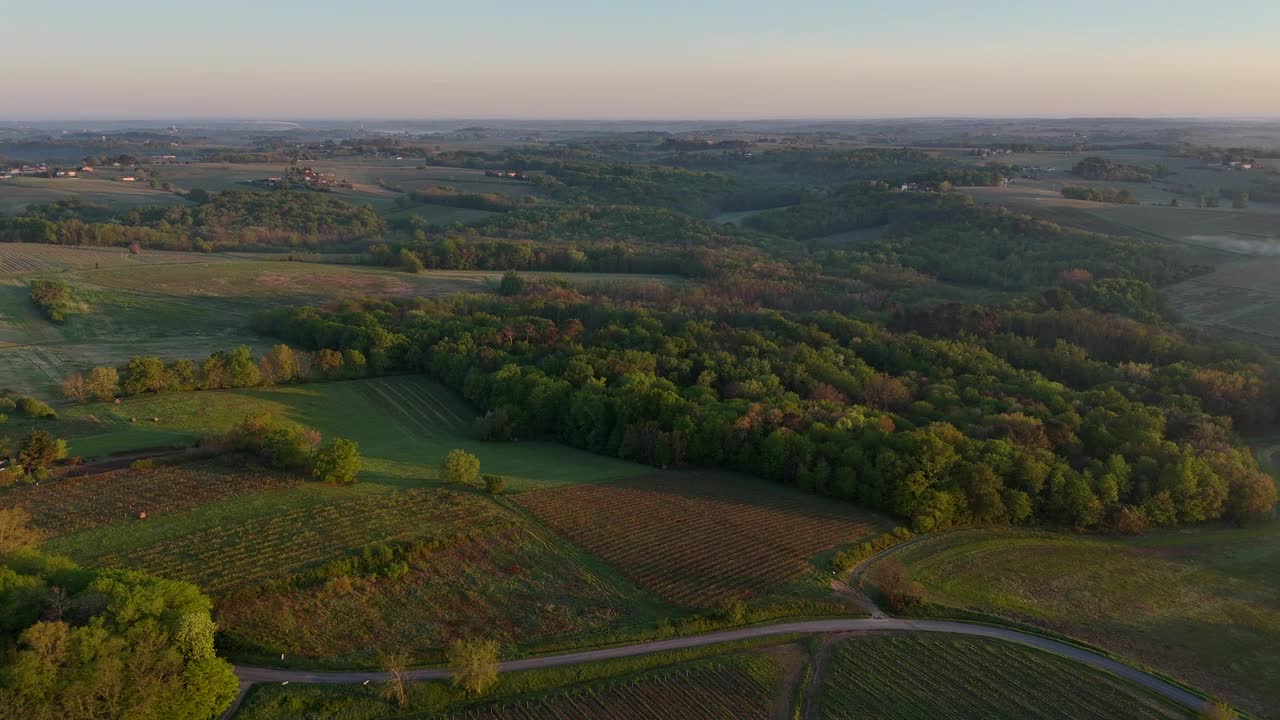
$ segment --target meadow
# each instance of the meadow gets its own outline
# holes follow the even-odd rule
[[[1122,539],[1024,531],[967,531],[939,536],[911,546],[894,555],[905,565],[911,578],[924,584],[931,614],[947,614],[949,608],[1033,624],[1081,639],[1138,661],[1270,718],[1280,703],[1280,590],[1273,572],[1280,558],[1280,522],[1274,522],[1250,529],[1189,529]]]
[[[1189,321],[1227,339],[1254,344],[1274,352],[1280,350],[1280,292],[1274,280],[1280,269],[1280,256],[1273,255],[1232,259],[1219,265],[1211,272],[1171,286],[1167,291],[1173,307]],[[1280,240],[1275,245],[1275,252],[1280,254]]]
[[[750,600],[792,592],[811,596],[829,583],[814,581],[827,572],[818,570],[812,559],[819,554],[889,529],[888,520],[871,513],[753,478],[716,472],[671,472],[611,482],[523,493],[514,499],[557,532],[619,568],[633,583],[678,606],[712,609],[729,600]]]
[[[879,720],[939,720],[979,718],[986,720],[1070,720],[1074,718],[1122,717],[1137,720],[1189,719],[1193,716],[1184,709],[1118,677],[1037,650],[1003,642],[974,638],[923,635],[870,634],[836,642],[821,672],[816,716],[825,720],[872,718]]]
[[[45,204],[73,198],[78,198],[119,211],[125,211],[141,206],[178,204],[187,202],[182,197],[170,192],[150,188],[146,183],[124,183],[108,177],[57,178],[15,177],[0,181],[0,213],[9,214],[19,213],[29,205]]]
[[[186,445],[211,434],[222,433],[249,415],[267,412],[317,429],[326,437],[343,436],[357,441],[366,460],[361,480],[412,487],[437,476],[439,463],[450,449],[462,448],[479,456],[482,472],[506,475],[512,489],[617,479],[652,472],[646,467],[545,442],[485,443],[476,439],[472,430],[476,413],[448,390],[420,376],[391,377],[307,384],[264,389],[227,390],[133,396],[118,404],[96,403],[66,407],[50,430],[67,439],[72,454],[93,458],[158,445]],[[158,422],[130,422],[134,418],[158,418]]]

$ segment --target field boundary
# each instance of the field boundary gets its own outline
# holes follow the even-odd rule
[[[897,618],[850,619],[846,618],[782,623],[723,631],[688,637],[634,644],[613,648],[505,661],[498,665],[501,673],[588,663],[780,635],[891,631],[947,633],[991,638],[1031,647],[1087,665],[1129,681],[1195,711],[1203,710],[1208,704],[1205,695],[1174,683],[1134,665],[1082,647],[1040,635],[988,624],[946,620],[916,620]],[[384,672],[310,672],[238,665],[234,670],[244,686],[260,683],[316,683],[345,684],[386,681],[390,676]],[[444,680],[452,676],[448,669],[429,668],[408,671],[404,678],[412,680]]]

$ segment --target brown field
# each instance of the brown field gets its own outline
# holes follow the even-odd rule
[[[743,476],[706,472],[673,472],[626,480],[519,494],[516,500],[570,540],[619,567],[629,579],[663,599],[685,607],[713,607],[730,599],[747,599],[764,595],[816,573],[809,559],[822,552],[888,529],[889,524],[882,518],[840,503]]]
[[[146,512],[149,517],[176,512],[233,496],[292,485],[302,481],[297,475],[267,470],[230,459],[171,465],[160,465],[148,470],[123,469],[62,480],[47,481],[38,485],[15,487],[0,495],[0,507],[20,506],[30,513],[35,526],[52,535],[60,535],[105,525],[138,521],[140,512]]]
[[[319,587],[295,588],[249,597],[228,597],[219,602],[215,618],[230,644],[271,654],[285,652],[292,656],[332,662],[373,664],[379,649],[398,648],[425,662],[438,660],[439,650],[458,638],[485,637],[512,645],[566,638],[612,627],[632,617],[634,607],[622,591],[585,568],[523,524],[510,524],[511,516],[503,515],[488,522],[468,523],[467,534],[408,562],[407,572],[397,577],[352,577]]]
[[[630,680],[546,693],[531,699],[464,711],[450,716],[454,720],[592,720],[644,718],[651,720],[722,720],[727,718],[765,720],[776,715],[772,708],[775,691],[747,670],[731,665],[723,667],[700,667],[654,674]]]

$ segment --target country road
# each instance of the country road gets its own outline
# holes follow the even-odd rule
[[[779,635],[888,631],[909,632],[933,632],[985,637],[1025,645],[1080,662],[1126,679],[1193,710],[1202,710],[1207,704],[1204,699],[1154,675],[1086,649],[1048,638],[1007,628],[954,621],[889,618],[851,618],[791,622],[729,630],[700,635],[594,650],[500,662],[500,670],[504,672],[579,664]],[[388,674],[379,672],[320,672],[237,666],[236,671],[243,688],[258,683],[358,683],[387,680]],[[407,672],[405,677],[417,680],[449,678],[449,671],[441,669],[422,669]],[[236,710],[234,705],[225,717]]]

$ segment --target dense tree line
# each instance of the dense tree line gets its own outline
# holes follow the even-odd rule
[[[73,374],[64,379],[62,386],[64,396],[77,402],[108,401],[117,397],[151,393],[262,387],[319,380],[353,379],[384,369],[376,365],[371,367],[364,353],[351,347],[343,351],[321,348],[313,352],[296,350],[280,343],[256,357],[247,345],[212,353],[202,361],[180,359],[168,362],[153,356],[136,356],[120,367],[104,366],[96,367],[83,374]]]
[[[1103,188],[1078,186],[1065,186],[1061,189],[1061,193],[1064,198],[1106,203],[1125,204],[1138,204],[1138,199],[1130,189]]]
[[[1197,381],[1234,388],[1229,367],[1192,369],[1181,379],[1175,367],[1146,384],[1087,377],[1055,379],[1029,366],[1044,360],[1034,335],[998,331],[1020,321],[1001,319],[987,338],[935,337],[893,330],[826,311],[798,313],[715,311],[704,314],[612,302],[606,294],[583,296],[562,287],[501,299],[466,298],[406,305],[372,302],[336,310],[282,309],[264,315],[260,328],[307,346],[351,347],[384,359],[387,367],[426,373],[450,385],[487,413],[478,429],[489,438],[545,436],[591,450],[660,466],[705,465],[737,469],[891,512],[925,531],[962,523],[1052,522],[1085,527],[1136,529],[1230,517],[1241,520],[1271,510],[1276,487],[1232,436],[1230,420],[1205,412],[1248,413],[1241,403],[1267,404],[1277,396],[1269,379],[1262,399],[1195,391]],[[1113,372],[1132,372],[1122,361]]]
[[[386,230],[384,222],[371,208],[352,205],[334,197],[303,191],[258,192],[230,190],[218,194],[191,193],[199,202],[192,204],[141,207],[104,218],[102,208],[82,203],[56,203],[51,206],[34,206],[15,217],[0,217],[0,241],[103,246],[126,246],[137,244],[143,247],[206,250],[225,245],[320,245],[376,235]]]
[[[550,163],[543,174],[534,177],[534,183],[540,192],[556,200],[571,204],[618,204],[669,208],[692,215],[706,217],[722,212],[774,207],[798,201],[803,196],[799,191],[752,183],[715,173],[690,171],[654,165],[586,163]]]
[[[739,230],[731,225],[716,224],[667,209],[624,206],[545,206],[521,208],[462,229],[433,234],[423,222],[411,223],[412,241],[378,244],[368,248],[372,263],[415,270],[426,268],[457,269],[587,271],[673,274],[698,277],[739,271],[768,258],[773,253],[786,251],[775,239]]]
[[[0,657],[0,705],[6,716],[28,720],[107,719],[203,720],[216,716],[228,707],[239,691],[232,665],[215,655],[211,600],[189,583],[154,578],[131,570],[83,570],[66,559],[40,554],[22,545],[32,545],[37,536],[14,533],[21,523],[14,510],[0,510],[0,560],[0,638],[7,649]]]
[[[1134,182],[1149,182],[1154,179],[1166,177],[1170,174],[1169,169],[1160,163],[1150,167],[1144,167],[1115,162],[1106,158],[1091,156],[1080,161],[1073,167],[1071,172],[1081,178],[1091,180]]]

